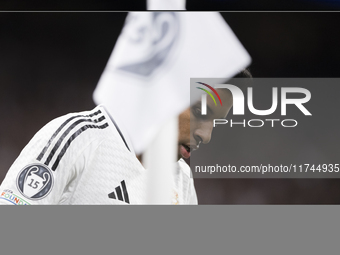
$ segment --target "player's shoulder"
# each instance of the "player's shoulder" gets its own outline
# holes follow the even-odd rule
[[[72,142],[78,144],[81,148],[84,144],[88,144],[95,140],[110,143],[112,147],[115,145],[119,146],[123,145],[125,147],[131,152],[133,151],[130,141],[125,131],[121,129],[113,118],[103,105],[99,105],[90,111],[75,112],[66,114],[55,119],[50,122],[42,128],[41,136],[45,137],[50,137],[48,144],[54,140],[55,141],[59,140],[59,144],[65,139],[67,145]]]
[[[65,115],[55,118],[39,130],[24,149],[23,151],[25,155],[35,156],[31,153],[37,154],[36,159],[41,162],[46,162],[43,164],[47,165],[51,164],[53,170],[57,168],[58,164],[65,155],[69,155],[74,156],[91,144],[95,145],[104,140],[107,135],[105,132],[103,135],[101,130],[106,130],[109,125],[109,119],[104,108],[100,106],[98,106],[92,110],[86,111],[69,113]],[[68,152],[72,151],[71,154]]]
[[[97,123],[106,118],[107,113],[105,109],[101,104],[93,109],[84,111],[72,112],[63,115],[55,118],[48,123],[47,124],[47,125],[52,126],[60,126],[64,127],[65,126],[69,123],[76,121],[78,123],[89,121],[95,123]]]
[[[72,112],[58,117],[52,120],[42,127],[37,134],[42,136],[47,137],[49,133],[53,136],[57,136],[59,134],[63,132],[64,136],[73,131],[76,131],[77,133],[82,132],[88,129],[94,129],[99,130],[104,129],[109,126],[109,121],[108,115],[104,107],[100,105],[91,110],[84,111],[78,112]]]

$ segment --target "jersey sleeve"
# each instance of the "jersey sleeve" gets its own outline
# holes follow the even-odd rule
[[[68,169],[64,169],[62,175],[52,170],[51,165],[53,151],[52,151],[56,143],[57,134],[53,139],[54,134],[63,123],[67,117],[60,117],[50,122],[37,132],[21,152],[8,171],[0,187],[0,204],[56,204],[61,200],[62,192],[71,174]]]
[[[8,171],[0,187],[0,204],[60,204],[67,203],[68,198],[72,195],[83,170],[86,165],[86,157],[81,157],[84,150],[93,142],[90,136],[75,140],[78,136],[86,130],[94,129],[100,127],[102,118],[100,117],[101,111],[96,108],[92,111],[70,114],[54,119],[37,132],[21,152]]]

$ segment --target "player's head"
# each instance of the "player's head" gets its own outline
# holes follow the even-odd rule
[[[233,104],[233,100],[232,95],[230,91],[226,89],[216,89],[216,90],[220,97],[222,102],[222,106],[219,104],[216,105],[211,97],[207,97],[207,111],[206,115],[201,115],[201,102],[200,100],[182,113],[180,114],[179,119],[179,127],[178,150],[178,158],[189,158],[191,152],[199,148],[200,144],[204,144],[209,143],[212,134],[213,126],[213,119],[222,119],[226,117]],[[244,70],[235,76],[237,78],[251,78],[252,76],[248,70]]]

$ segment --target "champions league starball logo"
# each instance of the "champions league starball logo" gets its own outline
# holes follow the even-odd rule
[[[51,171],[46,166],[39,164],[34,164],[25,167],[19,174],[17,180],[17,187],[23,196],[32,200],[39,200],[47,196],[50,192],[53,186],[54,181],[53,180],[53,175]]]

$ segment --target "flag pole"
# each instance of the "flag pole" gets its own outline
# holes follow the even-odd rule
[[[175,164],[177,160],[178,140],[178,116],[173,116],[161,128],[153,141],[145,151],[143,155],[143,164],[148,172],[148,183],[147,204],[170,204],[173,184],[173,176]],[[185,10],[186,0],[147,0],[147,10]]]
[[[148,178],[147,204],[171,204],[171,199],[173,183],[173,175],[175,164],[177,160],[178,122],[178,116],[173,117],[164,124],[149,146],[143,154],[143,164],[147,170]]]
[[[147,9],[150,10],[185,10],[186,8],[186,0],[147,0]]]

